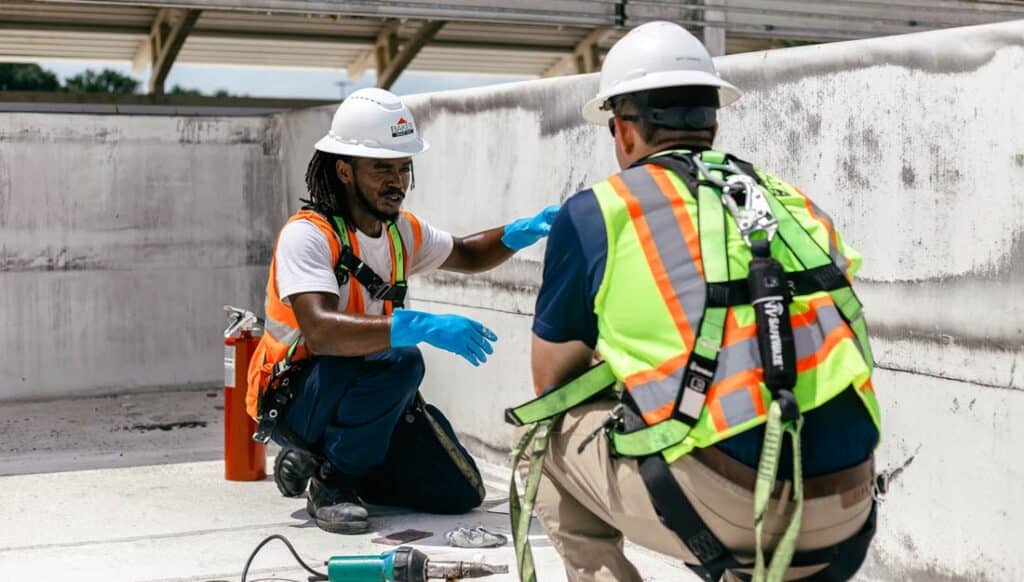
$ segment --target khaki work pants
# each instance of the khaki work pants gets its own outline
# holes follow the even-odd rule
[[[698,561],[675,534],[661,523],[652,505],[635,459],[611,457],[606,438],[595,438],[580,455],[576,450],[583,439],[603,423],[615,402],[601,402],[575,408],[553,426],[535,507],[535,511],[564,562],[569,582],[640,582],[643,578],[623,554],[623,539],[696,565]],[[691,456],[687,455],[672,464],[671,469],[682,489],[706,524],[741,561],[754,560],[753,494],[716,473]],[[852,496],[839,494],[806,500],[797,550],[819,549],[843,541],[859,531],[870,513],[871,495],[866,493]],[[765,529],[767,548],[773,548],[788,523],[793,506],[773,499],[770,504]],[[787,580],[808,576],[823,569],[825,565],[788,569]],[[727,573],[724,580],[738,580]],[[863,486],[857,489],[867,492],[870,488]]]

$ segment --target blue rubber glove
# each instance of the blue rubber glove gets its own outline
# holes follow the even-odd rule
[[[555,217],[560,209],[560,205],[549,205],[535,216],[518,219],[506,225],[501,241],[507,247],[513,250],[518,250],[528,247],[548,235]]]
[[[403,309],[393,311],[391,329],[391,347],[402,347],[411,346],[424,342],[444,350],[460,355],[475,366],[487,361],[486,355],[494,353],[490,342],[497,341],[497,336],[490,330],[478,322],[462,316],[450,314],[442,315]]]

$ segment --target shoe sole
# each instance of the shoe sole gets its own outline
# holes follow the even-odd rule
[[[319,528],[330,533],[346,535],[352,535],[366,533],[370,528],[369,521],[357,522],[332,522],[319,519],[315,519],[316,523]]]
[[[305,496],[306,490],[311,475],[305,479],[306,485],[302,491],[293,494],[287,491],[281,482],[278,478],[281,470],[280,464],[282,463],[284,455],[282,450],[275,458],[274,465],[274,478],[275,484],[282,495],[287,498],[297,498]]]

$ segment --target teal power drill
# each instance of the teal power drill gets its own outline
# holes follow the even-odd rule
[[[425,582],[429,580],[456,580],[466,578],[477,578],[497,574],[509,573],[506,565],[493,565],[477,562],[451,561],[443,562],[430,560],[426,554],[410,546],[403,546],[379,555],[357,556],[334,556],[328,562],[328,582]]]

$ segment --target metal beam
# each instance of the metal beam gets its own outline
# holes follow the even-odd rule
[[[149,94],[160,95],[164,94],[164,83],[185,40],[201,14],[201,10],[189,10],[177,8],[162,8],[157,14],[144,45],[137,53],[135,59],[135,67],[139,67],[147,59],[150,67]]]
[[[379,79],[381,73],[387,68],[394,59],[398,52],[399,43],[398,38],[398,31],[401,25],[400,21],[396,19],[391,19],[386,22],[379,32],[374,46],[372,49],[377,72]]]
[[[610,27],[602,27],[592,31],[577,44],[572,53],[563,57],[543,72],[542,77],[548,77],[569,74],[582,74],[600,71],[600,53],[599,44],[607,38],[615,29]]]
[[[426,22],[402,45],[401,49],[390,55],[387,64],[381,68],[380,63],[380,56],[382,52],[379,41],[377,51],[378,56],[377,87],[384,89],[389,89],[424,46],[437,34],[444,25],[445,21]]]
[[[50,3],[72,3],[93,5],[178,7],[220,11],[269,12],[355,16],[379,18],[402,18],[430,20],[542,24],[556,26],[603,26],[615,24],[618,1],[570,0],[523,0],[507,1],[485,0],[407,0],[400,2],[389,0],[41,0]]]
[[[352,64],[347,67],[347,76],[350,81],[358,80],[362,77],[373,62],[376,53],[375,48],[368,48],[362,52]]]

